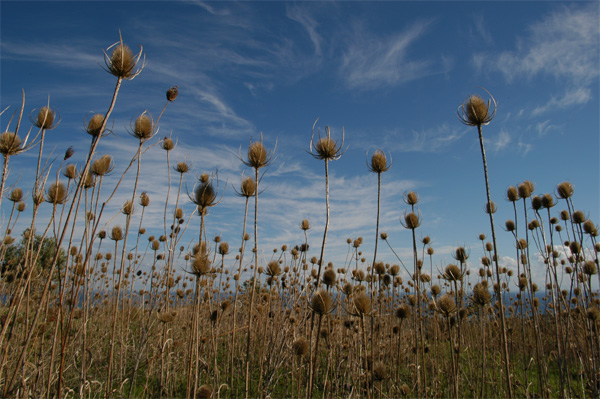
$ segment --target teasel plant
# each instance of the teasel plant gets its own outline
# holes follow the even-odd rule
[[[419,201],[419,197],[417,193],[412,190],[404,194],[404,202],[411,207],[411,211],[404,214],[400,221],[404,228],[411,230],[412,240],[413,266],[412,280],[414,288],[415,301],[417,308],[414,325],[414,342],[415,346],[414,371],[414,385],[417,391],[417,396],[421,396],[421,390],[425,384],[425,371],[422,366],[424,362],[424,344],[423,339],[421,291],[421,272],[422,260],[418,260],[416,229],[421,226],[422,220],[420,213],[415,207]]]
[[[274,150],[268,151],[263,143],[262,133],[259,141],[251,141],[249,146],[246,160],[242,159],[240,154],[240,158],[244,164],[254,170],[254,180],[256,185],[254,193],[254,246],[253,250],[254,256],[254,270],[252,282],[248,325],[247,330],[245,376],[245,398],[248,399],[250,392],[250,365],[252,330],[255,296],[256,292],[257,276],[259,265],[258,234],[258,203],[260,176],[260,170],[268,166],[273,162],[276,145]]]
[[[513,398],[507,335],[507,329],[505,317],[505,308],[503,298],[501,292],[502,288],[500,278],[500,272],[497,242],[493,214],[493,207],[491,197],[486,155],[482,130],[482,126],[488,125],[495,116],[497,109],[497,105],[496,101],[492,95],[484,89],[490,98],[487,102],[481,97],[477,95],[469,95],[458,108],[457,115],[460,121],[465,125],[477,127],[480,146],[483,164],[487,200],[486,205],[490,212],[488,212],[490,223],[494,253],[493,260],[495,266],[496,282],[499,294],[498,298],[500,310],[502,351],[504,363],[504,372],[507,392],[509,399]],[[493,103],[493,109],[490,108]]]
[[[188,380],[186,394],[187,397],[196,397],[199,381],[199,371],[198,335],[200,311],[201,285],[201,280],[209,273],[211,264],[208,252],[208,242],[204,239],[205,231],[205,218],[211,208],[219,203],[222,197],[218,199],[218,177],[203,173],[200,177],[192,193],[188,194],[190,201],[194,204],[201,219],[198,245],[194,260],[192,263],[192,272],[196,277],[196,288],[193,311],[193,329],[188,368]],[[217,180],[217,187],[214,186],[213,180]],[[215,375],[218,372],[215,365]],[[206,283],[208,291],[208,285],[206,280]]]
[[[94,131],[86,161],[82,170],[82,177],[87,175],[93,155],[106,128],[106,124],[114,108],[121,84],[125,80],[131,80],[140,74],[145,64],[144,60],[140,63],[143,53],[142,48],[136,57],[125,44],[120,36],[120,40],[104,51],[106,71],[116,77],[117,81],[108,110],[102,117],[98,127]],[[37,327],[38,320],[42,311],[41,307],[36,310],[27,332],[15,364],[16,366],[11,376],[6,379],[3,392],[5,396],[13,393],[13,388],[17,377],[22,370],[22,366],[29,348],[32,339]],[[73,232],[77,218],[77,209],[82,188],[86,179],[81,178],[72,197],[62,231],[57,242],[57,248],[60,248],[67,234],[68,229],[71,224],[71,217],[73,217],[72,226]],[[48,276],[41,295],[42,303],[47,298],[55,268],[56,268],[60,251],[56,251],[55,255],[52,260]],[[61,383],[62,379],[59,375],[59,386],[57,394],[58,399],[62,396]],[[111,51],[111,55],[107,55],[107,51]]]
[[[375,278],[375,267],[376,263],[379,237],[380,218],[381,206],[381,177],[383,173],[388,171],[392,167],[392,162],[388,163],[387,158],[383,150],[375,150],[371,157],[370,161],[367,165],[369,171],[377,174],[378,181],[377,190],[377,208],[376,221],[375,238],[373,258],[371,269],[370,289],[371,295],[371,301],[374,303],[375,295],[379,298],[379,292],[375,294],[373,286]],[[374,318],[371,318],[370,329],[373,342],[373,357],[378,359],[378,335],[375,334],[375,322]],[[371,364],[371,386],[375,387],[374,380],[375,376],[372,368],[374,364],[374,360]]]
[[[239,288],[239,282],[242,272],[246,244],[248,240],[248,235],[246,231],[249,201],[256,194],[257,184],[255,180],[251,177],[245,177],[242,175],[240,187],[239,191],[234,189],[237,195],[245,199],[243,223],[242,223],[241,246],[240,244],[238,259],[239,265],[237,273],[234,277],[235,285],[235,291],[233,301],[233,314],[232,318],[233,322],[231,335],[230,348],[230,386],[234,387],[234,359],[236,351],[235,348],[235,342],[238,304]],[[237,392],[233,392],[234,396],[238,394]]]

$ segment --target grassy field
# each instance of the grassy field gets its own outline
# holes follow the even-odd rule
[[[188,198],[181,192],[191,164],[166,160],[173,177],[164,202],[175,199],[175,207],[164,209],[164,228],[155,236],[143,227],[144,213],[151,200],[138,186],[139,172],[147,146],[158,145],[168,154],[175,146],[174,139],[156,137],[158,122],[178,94],[177,87],[167,90],[165,106],[155,120],[146,112],[136,118],[130,129],[139,146],[124,174],[137,174],[132,187],[102,185],[104,177],[115,169],[111,155],[97,156],[98,143],[104,139],[120,87],[143,71],[142,59],[120,41],[106,51],[106,70],[115,77],[115,88],[106,113],[89,116],[85,125],[91,141],[85,165],[69,164],[72,152],[69,148],[59,166],[47,161],[43,146],[46,133],[59,123],[59,115],[49,107],[41,107],[31,119],[32,130],[24,126],[23,106],[0,136],[0,152],[4,158],[0,202],[6,218],[2,228],[0,298],[0,394],[4,397],[120,397],[153,398],[321,397],[325,398],[470,397],[599,397],[600,347],[597,277],[599,244],[597,226],[574,206],[574,189],[568,181],[549,189],[555,194],[537,194],[529,180],[506,190],[506,200],[514,206],[514,218],[496,227],[482,131],[495,118],[495,100],[470,95],[459,109],[459,120],[479,132],[490,223],[480,237],[484,257],[472,260],[469,249],[457,247],[449,264],[437,259],[429,237],[418,234],[421,223],[418,193],[405,192],[406,211],[400,223],[412,234],[412,258],[386,264],[377,259],[378,245],[394,250],[379,227],[379,213],[373,224],[377,227],[374,253],[362,253],[363,237],[347,238],[347,262],[338,268],[323,260],[329,225],[329,196],[325,196],[326,222],[320,246],[260,248],[258,232],[262,171],[274,161],[274,153],[261,141],[252,141],[242,161],[253,173],[241,181],[236,193],[245,200],[245,218],[233,245],[220,236],[208,240],[205,226],[210,209],[220,203],[217,175],[201,174]],[[6,183],[10,159],[32,149],[35,144],[39,151],[34,182]],[[329,186],[328,164],[343,155],[344,143],[333,140],[327,128],[324,135],[312,137],[311,154],[325,165],[326,194]],[[513,236],[516,272],[498,264],[496,229]],[[379,180],[390,166],[384,151],[373,152],[368,167]],[[117,216],[104,213],[118,187],[131,195]],[[201,222],[193,245],[185,247],[182,237],[193,229],[188,221],[197,214]],[[547,269],[545,285],[531,279],[531,266],[542,261]],[[33,215],[22,232],[12,230],[26,208]],[[41,207],[52,210],[49,224],[41,224],[37,217]],[[195,213],[186,216],[182,204],[192,202]],[[304,219],[298,227],[305,234],[312,225]],[[112,228],[101,230],[109,218]]]

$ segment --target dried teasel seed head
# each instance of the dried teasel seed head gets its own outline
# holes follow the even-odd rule
[[[134,205],[132,201],[131,200],[127,200],[129,201],[126,201],[122,208],[122,213],[125,215],[129,216],[133,214],[134,210]]]
[[[492,201],[488,202],[487,201],[485,208],[485,212],[488,214],[492,214],[497,212],[497,208],[496,204]]]
[[[119,241],[123,239],[123,232],[120,226],[117,225],[113,227],[111,233],[110,238],[115,241]]]
[[[583,224],[583,231],[587,234],[594,237],[598,236],[598,230],[597,228],[592,221],[588,219]]]
[[[589,276],[594,275],[597,273],[597,267],[595,262],[590,260],[588,261],[586,261],[583,266],[583,273]]]
[[[150,201],[150,199],[147,193],[148,192],[142,192],[140,196],[140,198],[139,202],[142,207],[146,207],[149,205]]]
[[[476,95],[471,95],[468,99],[466,103],[463,107],[464,113],[465,118],[471,125],[476,126],[485,124],[489,122],[488,117],[489,108],[489,104],[485,102],[482,98]]]
[[[248,150],[248,157],[247,164],[251,167],[255,169],[259,169],[267,165],[269,161],[269,155],[265,147],[261,141],[257,141],[250,144]]]
[[[77,176],[77,170],[76,165],[72,164],[70,164],[66,166],[63,172],[63,174],[67,179],[72,180]]]
[[[571,183],[567,181],[560,183],[556,188],[557,195],[562,199],[567,199],[571,197],[574,193],[574,189]]]
[[[359,315],[363,315],[370,314],[372,307],[371,299],[368,295],[362,292],[353,297],[353,301],[354,307]]]
[[[584,223],[586,219],[585,215],[583,211],[578,210],[574,212],[573,211],[571,218],[572,222],[576,224],[580,224]]]
[[[98,136],[102,133],[101,130],[102,126],[104,122],[104,115],[99,113],[95,113],[90,119],[85,130],[89,134],[94,137]]]
[[[21,149],[21,140],[19,136],[15,133],[6,131],[0,134],[0,153],[6,157],[17,154]]]
[[[450,314],[455,311],[456,307],[455,301],[454,300],[450,295],[446,294],[439,298],[437,302],[438,310],[440,313],[446,317],[449,317]]]
[[[381,150],[376,150],[373,154],[370,163],[367,165],[370,171],[375,173],[380,174],[389,170],[390,166],[388,165],[387,160],[385,153]]]
[[[505,227],[508,232],[512,232],[515,231],[516,226],[514,221],[509,219],[505,223]]]
[[[187,173],[190,169],[190,164],[184,161],[180,162],[178,162],[175,168],[175,171],[181,174]]]
[[[454,258],[458,261],[462,263],[465,263],[469,257],[469,251],[467,250],[463,247],[457,247],[455,251]]]
[[[198,207],[201,212],[204,212],[208,208],[214,205],[216,200],[217,195],[213,186],[211,182],[205,181],[197,185],[194,191],[192,200]]]
[[[487,287],[481,284],[476,284],[473,289],[473,301],[476,305],[483,306],[487,305],[491,300],[491,294],[488,290]]]
[[[333,269],[329,268],[324,271],[323,275],[322,280],[325,285],[330,287],[335,285],[336,283],[337,277],[336,273]]]
[[[412,312],[410,307],[404,304],[398,307],[395,312],[395,316],[401,320],[406,319],[410,317]]]
[[[21,201],[22,201],[23,196],[23,192],[21,188],[15,187],[11,192],[8,198],[11,202],[17,203]]]
[[[137,138],[141,141],[145,141],[152,137],[154,133],[154,123],[152,118],[146,111],[138,116],[135,121],[133,127],[132,131],[132,135]]]
[[[506,195],[506,199],[509,201],[514,203],[520,199],[519,192],[516,186],[509,186],[507,189]]]
[[[170,102],[174,101],[177,98],[178,94],[178,86],[174,86],[167,90],[166,95],[167,100]]]
[[[420,217],[415,213],[413,212],[409,212],[404,215],[404,220],[403,224],[405,228],[413,230],[419,227],[421,223]]]
[[[532,182],[528,180],[527,180],[518,185],[518,190],[519,196],[522,198],[529,198],[533,193],[535,188]]]
[[[309,344],[306,338],[302,336],[293,341],[292,348],[292,352],[298,357],[303,357],[307,355],[308,353],[309,348]]]
[[[106,62],[109,72],[116,77],[126,79],[134,77],[135,75],[134,69],[136,65],[136,61],[130,48],[121,42],[113,50],[110,57]]]
[[[255,180],[251,177],[247,177],[242,180],[241,184],[240,195],[247,198],[254,196],[256,192],[256,187]]]
[[[306,231],[310,229],[310,224],[308,220],[309,219],[303,219],[301,223],[300,224],[300,228],[304,231]]]
[[[462,280],[463,274],[460,268],[455,264],[448,264],[445,269],[443,276],[443,278],[449,281],[458,281]]]
[[[32,117],[32,122],[36,127],[49,130],[55,127],[54,123],[56,118],[56,112],[48,107],[44,105],[38,112],[34,119]]]
[[[92,174],[99,176],[103,176],[111,172],[114,168],[113,162],[113,158],[109,155],[104,155],[92,162],[91,170]]]
[[[412,206],[417,204],[419,201],[419,197],[417,193],[413,191],[409,191],[409,192],[404,194],[404,200],[407,204]]]
[[[59,181],[58,181],[51,184],[47,191],[47,202],[54,204],[52,205],[57,205],[64,204],[67,199],[68,192],[65,184]]]
[[[171,138],[165,137],[162,142],[161,146],[165,151],[169,151],[173,150],[175,146],[174,142]]]
[[[311,309],[316,313],[322,316],[329,313],[332,309],[333,301],[328,291],[322,289],[317,291],[313,297],[311,301]]]
[[[531,198],[531,203],[532,207],[535,211],[539,211],[542,208],[543,204],[543,200],[541,196],[535,196]]]
[[[208,399],[212,398],[213,394],[213,390],[211,386],[207,385],[203,385],[198,388],[198,389],[196,393],[196,398],[199,399]]]
[[[542,196],[542,204],[544,208],[548,209],[553,207],[557,204],[556,203],[553,196],[551,194],[547,193]]]

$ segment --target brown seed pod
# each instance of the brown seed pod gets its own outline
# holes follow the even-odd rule
[[[170,102],[174,101],[177,98],[178,94],[178,86],[174,86],[167,90],[166,95],[167,100]]]
[[[7,131],[0,134],[0,153],[6,157],[17,154],[21,151],[21,140],[18,135],[12,132]]]
[[[181,174],[187,173],[190,169],[191,165],[188,163],[184,161],[180,162],[178,162],[174,169],[177,172]]]
[[[361,292],[353,298],[353,302],[356,312],[360,315],[366,315],[370,314],[372,307],[371,298],[363,292]]]
[[[142,142],[147,140],[151,138],[154,134],[154,130],[155,130],[153,118],[151,116],[146,110],[140,115],[138,116],[132,126],[131,134]]]
[[[298,357],[303,357],[307,355],[308,353],[309,348],[309,344],[306,338],[302,336],[293,341],[292,348],[292,352]]]
[[[446,317],[449,317],[450,314],[455,311],[456,307],[455,301],[454,300],[450,295],[446,294],[439,298],[437,302],[439,312]]]
[[[374,173],[380,174],[389,170],[392,164],[388,165],[387,160],[385,153],[381,150],[376,150],[372,155],[370,163],[367,165],[369,170]]]
[[[567,181],[566,181],[559,184],[558,185],[556,189],[557,195],[562,199],[567,199],[571,197],[574,193],[574,189],[571,183]]]
[[[23,195],[23,190],[17,187],[12,190],[9,197],[8,198],[9,201],[16,203],[22,201]]]
[[[317,291],[313,297],[311,301],[311,309],[316,313],[322,316],[331,312],[332,311],[333,301],[328,291],[322,289]]]
[[[420,217],[415,213],[413,212],[409,212],[404,215],[404,221],[400,220],[405,228],[413,230],[419,227],[421,223]]]
[[[111,233],[110,238],[115,241],[119,241],[123,239],[123,232],[120,226],[117,225],[113,227]]]
[[[477,95],[469,95],[466,100],[462,103],[457,112],[460,121],[465,124],[471,126],[479,126],[486,125],[494,118],[496,111],[496,102],[492,95],[487,102]],[[493,109],[490,113],[490,106],[493,101]]]
[[[65,184],[59,181],[56,181],[50,185],[47,191],[47,202],[51,203],[54,205],[58,205],[66,203],[68,193]]]

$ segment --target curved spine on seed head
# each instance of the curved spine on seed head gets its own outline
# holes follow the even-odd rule
[[[458,108],[457,115],[460,121],[464,124],[470,126],[480,126],[489,124],[495,116],[497,108],[497,104],[495,99],[487,90],[483,88],[490,97],[487,102],[481,97],[477,95],[469,95]],[[493,110],[490,109],[493,103]]]
[[[388,165],[388,163],[386,155],[383,150],[375,150],[371,157],[371,161],[367,161],[367,166],[368,170],[374,173],[380,174],[389,170],[393,163],[390,155],[390,161]]]
[[[325,126],[325,136],[321,136],[320,131],[317,132],[317,138],[315,142],[315,128],[318,118],[314,123],[312,128],[310,145],[308,152],[316,159],[331,161],[339,159],[346,150],[344,149],[345,135],[344,127],[341,142],[333,140],[331,137],[331,130],[329,126]]]
[[[133,55],[131,49],[124,43],[120,31],[119,34],[119,41],[110,46],[105,50],[103,50],[106,68],[104,70],[120,79],[132,80],[134,78],[139,75],[145,66],[145,56],[143,53],[143,48],[140,44],[140,50],[137,55]],[[140,59],[142,59],[142,64],[138,66]],[[107,52],[111,50],[112,49],[110,57]]]

